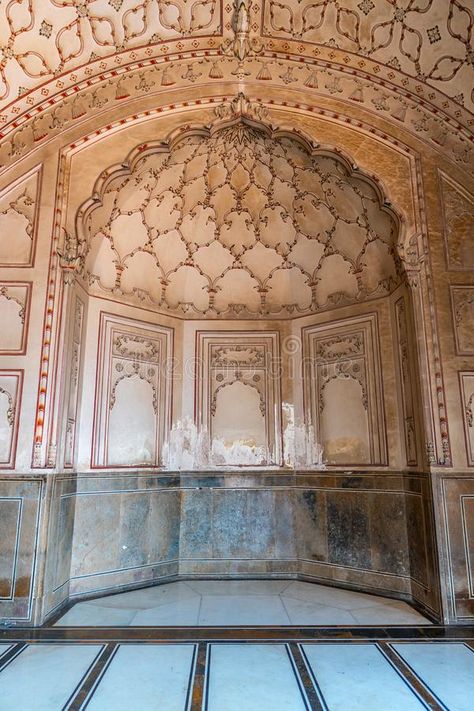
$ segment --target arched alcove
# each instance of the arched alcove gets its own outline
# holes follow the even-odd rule
[[[367,322],[362,314],[371,313],[364,304],[379,304],[405,288],[403,263],[399,253],[404,238],[403,225],[395,209],[389,205],[378,182],[356,167],[339,149],[319,145],[298,130],[271,126],[239,96],[221,116],[208,126],[186,127],[171,133],[167,139],[138,145],[121,163],[104,170],[96,180],[93,193],[77,210],[76,227],[79,247],[78,274],[91,298],[106,298],[119,305],[139,307],[177,329],[179,340],[205,320],[222,323],[222,333],[230,335],[226,346],[218,346],[219,339],[206,345],[210,353],[185,351],[180,368],[186,369],[194,358],[206,360],[205,370],[196,376],[195,391],[202,393],[193,406],[189,394],[180,394],[178,381],[173,383],[173,398],[183,399],[180,413],[157,411],[157,430],[166,431],[171,418],[172,430],[161,441],[169,457],[186,429],[186,466],[234,465],[316,466],[309,450],[303,457],[293,452],[297,429],[314,440],[310,448],[319,452],[316,465],[384,466],[394,464],[388,460],[379,348],[379,320],[386,318],[381,312]],[[341,360],[357,356],[352,375],[364,385],[355,399],[347,391],[347,375],[332,358],[333,375],[345,401],[347,421],[364,413],[366,436],[344,456],[331,450],[331,457],[324,459],[322,410],[308,404],[295,410],[294,393],[289,395],[289,421],[282,422],[281,369],[295,366],[308,393],[319,376],[302,365],[305,358],[317,363],[321,356],[299,343],[298,352],[290,353],[281,338],[282,325],[293,322],[306,328],[313,323],[325,324],[359,314],[362,331],[355,331],[356,350],[344,352],[344,339],[338,334],[332,346],[342,342]],[[257,443],[256,437],[235,435],[234,442],[220,433],[216,417],[217,393],[234,382],[257,388],[263,420],[264,441]],[[324,430],[332,432],[330,448],[336,446],[337,408],[326,407]],[[270,330],[275,340],[270,349],[253,343],[259,330]],[[132,397],[118,429],[125,433],[130,412],[141,405]],[[95,401],[96,421],[107,420],[101,412],[108,407],[105,397]],[[252,407],[245,414],[245,397],[236,404],[244,419],[254,422]],[[139,454],[122,465],[143,465]],[[268,376],[269,363],[279,360],[279,367]],[[93,448],[92,462],[106,462]],[[168,467],[179,466],[179,455],[171,457]],[[236,325],[257,321],[259,325],[241,329]],[[165,468],[168,462],[157,451],[158,459]],[[391,336],[388,331],[383,340],[389,347]],[[195,437],[205,442],[196,450]],[[324,397],[313,393],[308,400]],[[113,337],[108,347],[114,352]]]
[[[240,96],[216,110],[217,118],[206,125],[191,123],[141,142],[111,166],[89,175],[89,198],[75,202],[75,235],[68,234],[62,250],[71,242],[75,281],[68,293],[73,347],[70,367],[78,373],[77,388],[67,390],[68,410],[77,414],[67,422],[71,467],[92,480],[98,473],[113,482],[96,523],[80,498],[74,516],[71,589],[77,595],[95,585],[99,562],[83,553],[113,516],[123,518],[126,531],[137,510],[122,482],[135,480],[146,526],[156,534],[156,542],[138,534],[140,557],[127,549],[127,570],[119,574],[123,585],[135,585],[134,563],[144,577],[143,550],[153,561],[152,580],[173,576],[266,577],[274,573],[335,582],[429,600],[429,562],[425,547],[409,548],[414,539],[424,540],[425,500],[397,483],[403,469],[420,465],[423,446],[411,286],[406,273],[408,232],[402,209],[392,206],[379,178],[360,169],[352,158],[337,147],[318,144],[314,133],[300,131],[297,120],[285,127],[266,119],[261,104],[252,105]],[[268,531],[265,541],[252,541],[255,524]],[[105,588],[113,571],[108,567],[100,572]],[[397,532],[392,536],[388,522],[396,520]],[[239,545],[229,527],[238,525]]]
[[[278,130],[241,115],[234,120],[216,121],[210,128],[188,129],[170,137],[167,141],[138,146],[121,165],[110,167],[97,180],[93,196],[79,208],[76,223],[81,249],[81,274],[95,293],[107,293],[113,298],[148,305],[161,312],[187,318],[292,318],[391,294],[402,282],[402,269],[398,251],[400,227],[396,213],[387,203],[379,186],[338,151],[319,147],[297,131]]]

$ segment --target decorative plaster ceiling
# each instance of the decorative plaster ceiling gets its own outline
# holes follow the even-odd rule
[[[303,43],[338,49],[368,58],[432,85],[471,110],[474,102],[473,75],[474,58],[473,37],[474,15],[468,0],[313,0],[257,0],[253,3],[237,0],[233,22],[229,20],[232,15],[232,2],[225,8],[216,0],[7,0],[2,0],[0,8],[0,97],[4,107],[30,89],[95,60],[146,46],[151,47],[177,41],[174,51],[183,51],[185,39],[220,38],[237,28],[243,33],[253,33],[254,47],[257,39],[292,39],[301,42],[301,54],[308,54]],[[247,13],[247,18],[237,27],[239,11]]]
[[[473,38],[474,16],[469,0],[254,0],[220,0],[0,0],[0,169],[8,166],[47,140],[94,116],[98,128],[137,113],[137,107],[147,101],[147,110],[154,110],[165,94],[176,104],[176,90],[194,86],[203,100],[227,82],[238,83],[239,89],[252,86],[257,99],[268,89],[277,89],[286,101],[287,88],[301,90],[309,107],[320,105],[323,96],[337,115],[348,106],[381,115],[393,124],[401,126],[468,168],[472,153],[474,63]],[[220,96],[229,96],[227,88]]]
[[[474,101],[474,79],[473,75],[474,57],[473,34],[474,16],[471,3],[464,0],[301,0],[264,0],[264,34],[273,37],[298,38],[306,42],[337,48],[369,58],[396,69],[436,87],[453,98],[457,102],[471,109]]]
[[[1,75],[0,96],[4,102],[10,102],[27,90],[54,77],[100,58],[129,50],[137,46],[149,45],[185,37],[195,37],[221,34],[221,19],[220,4],[215,0],[196,0],[194,2],[163,0],[22,0],[2,1],[0,19],[0,51],[2,55],[0,70]]]
[[[188,317],[212,316],[239,317],[271,316],[290,317],[386,295],[400,283],[400,265],[396,248],[398,229],[394,213],[385,204],[377,186],[338,155],[323,151],[315,152],[305,139],[243,118],[230,121],[225,117],[210,129],[189,130],[167,145],[137,147],[127,162],[106,171],[95,186],[94,196],[80,208],[77,220],[83,276],[94,289],[120,299],[126,298],[151,303],[158,309]]]

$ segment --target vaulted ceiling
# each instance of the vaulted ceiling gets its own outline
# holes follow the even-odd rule
[[[56,131],[111,102],[126,101],[151,95],[162,90],[201,84],[209,85],[232,80],[244,84],[296,88],[301,85],[313,103],[323,96],[365,107],[373,114],[380,113],[452,153],[447,136],[450,130],[458,134],[456,140],[466,142],[460,149],[461,161],[467,162],[472,138],[474,94],[473,0],[233,0],[24,0],[1,0],[0,5],[0,138],[6,146],[0,152],[0,168]]]
[[[398,225],[394,212],[385,205],[378,186],[336,154],[312,148],[304,137],[273,130],[267,126],[241,117],[231,121],[218,121],[208,130],[182,132],[176,141],[137,147],[126,162],[106,170],[96,184],[93,196],[79,210],[77,220],[83,276],[94,291],[122,299],[138,300],[166,312],[189,317],[216,316],[293,317],[389,294],[400,282],[400,267],[396,256]]]

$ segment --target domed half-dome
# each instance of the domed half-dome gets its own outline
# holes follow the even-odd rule
[[[219,129],[183,132],[179,139],[137,152],[128,164],[108,170],[97,183],[97,197],[90,200],[78,211],[78,231],[83,244],[83,275],[94,290],[106,291],[118,298],[147,301],[162,311],[188,317],[293,317],[388,294],[401,280],[396,248],[398,229],[394,214],[382,204],[379,189],[361,173],[353,170],[337,153],[315,152],[300,138],[241,120],[236,123],[224,123]]]

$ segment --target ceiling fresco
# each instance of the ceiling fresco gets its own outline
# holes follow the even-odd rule
[[[2,0],[0,14],[0,30],[1,74],[0,97],[3,102],[10,102],[27,90],[65,72],[92,61],[140,46],[188,37],[221,34],[221,17],[220,4],[215,0],[175,1],[149,0],[11,0],[6,2]]]
[[[334,0],[303,0],[297,3],[290,0],[264,0],[264,35],[271,37],[298,38],[305,42],[336,48],[367,57],[394,68],[438,88],[453,98],[457,102],[472,109],[474,98],[474,86],[472,81],[473,55],[473,32],[474,18],[472,4],[464,0]]]

